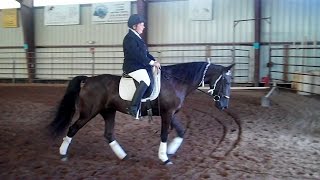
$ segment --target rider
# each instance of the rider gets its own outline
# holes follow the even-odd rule
[[[124,73],[129,75],[139,83],[134,94],[128,113],[134,117],[136,117],[141,100],[148,87],[150,86],[150,80],[152,73],[152,67],[154,66],[160,69],[160,63],[156,61],[154,57],[147,51],[147,46],[143,40],[139,35],[142,34],[145,27],[144,24],[145,21],[141,15],[134,14],[129,17],[128,22],[129,31],[125,37],[124,36],[123,45],[124,58],[123,69]]]

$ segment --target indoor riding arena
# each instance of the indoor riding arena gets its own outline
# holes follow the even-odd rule
[[[0,7],[0,96],[0,179],[182,179],[207,179],[218,180],[222,179],[311,180],[320,179],[320,13],[320,0],[166,0],[88,1],[66,4],[47,0],[48,4],[35,0],[5,0],[12,3],[3,4],[1,0]],[[161,86],[159,95],[151,104],[158,102],[155,108],[161,115],[167,107],[161,103],[179,97],[183,102],[170,121],[167,143],[162,141],[165,120],[164,115],[134,119],[131,115],[121,112],[116,112],[113,136],[120,145],[115,149],[105,137],[106,117],[107,102],[101,106],[102,110],[87,123],[69,140],[70,131],[79,124],[73,125],[83,114],[83,108],[91,101],[85,101],[83,96],[100,91],[98,85],[88,94],[89,81],[104,74],[121,76],[123,72],[122,66],[125,60],[123,41],[128,31],[136,31],[141,37],[155,60],[161,64]],[[63,103],[69,92],[74,93],[72,83],[75,77],[89,76],[88,81],[79,81],[79,90],[74,98],[75,113],[61,135],[53,136],[50,128],[59,113],[66,111],[70,106]],[[184,87],[193,87],[177,71],[165,72],[168,67],[201,62],[205,67],[192,73],[199,77],[195,87],[184,99]],[[183,141],[174,154],[169,153],[170,145],[179,136],[173,127],[175,120],[179,120],[183,129]],[[144,31],[140,33],[134,29],[128,30],[128,19],[133,14],[144,16]],[[214,72],[211,67],[227,67],[234,64],[230,71]],[[219,108],[216,103],[222,103],[224,97],[229,101],[228,109]],[[164,142],[167,161],[160,157]],[[108,95],[120,98],[118,90]],[[178,96],[166,96],[168,92],[174,91]],[[99,94],[88,99],[101,99]],[[231,83],[224,79],[231,74]],[[119,104],[131,104],[122,99]],[[111,88],[114,83],[102,85]],[[125,157],[119,157],[119,153],[126,153]],[[186,78],[190,70],[185,69]],[[170,79],[177,79],[169,84]],[[68,154],[63,154],[63,148]]]

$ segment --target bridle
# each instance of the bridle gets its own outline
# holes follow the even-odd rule
[[[198,90],[208,95],[212,96],[214,101],[217,102],[219,102],[221,98],[220,94],[222,94],[223,89],[223,85],[220,86],[218,91],[214,91],[216,90],[217,83],[221,80],[225,78],[224,76],[227,75],[231,75],[231,71],[229,70],[227,73],[223,74],[222,74],[217,78],[212,87],[210,87],[210,88],[207,92],[207,93],[199,89]],[[204,83],[204,80],[206,72],[210,64],[209,62],[205,69],[203,73],[203,77],[199,85],[199,86]],[[226,95],[222,95],[226,98],[229,99],[230,97]],[[216,92],[218,93],[215,93]]]
[[[201,81],[199,84],[200,87],[200,85],[204,85],[204,83],[205,75],[211,63],[208,63],[205,68],[203,72],[202,80]]]
[[[208,92],[212,97],[213,95],[213,100],[216,101],[220,101],[221,96],[220,98],[220,96],[222,89],[222,84],[220,87],[218,91],[217,90],[217,94],[214,94],[216,87],[217,83],[221,80],[222,76],[223,75],[220,75],[215,82],[212,88],[208,90]]]
[[[220,75],[213,85],[213,87],[209,87],[211,88],[206,92],[198,88],[196,89],[203,93],[212,97],[214,98],[212,99],[216,102],[220,101],[221,97],[220,95],[223,90],[223,85],[221,85],[219,89],[215,95],[215,90],[217,85],[220,80],[224,78],[225,75],[231,75],[231,73],[229,70],[227,73],[223,74]],[[208,69],[211,64],[212,63],[208,63],[203,71],[203,72],[202,78],[198,86],[201,86],[204,82],[205,76]],[[186,82],[184,80],[169,73],[166,73],[168,72],[162,70],[162,72],[163,74],[168,76],[177,79],[182,82]],[[228,99],[229,99],[229,96],[224,95],[222,96]]]

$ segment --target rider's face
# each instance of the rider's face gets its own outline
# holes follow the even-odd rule
[[[134,29],[138,34],[142,34],[145,27],[143,22],[141,23],[140,23],[136,25],[135,25]]]

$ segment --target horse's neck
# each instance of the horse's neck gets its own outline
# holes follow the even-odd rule
[[[201,63],[201,66],[195,69],[194,70],[192,75],[194,78],[193,80],[189,82],[186,92],[186,96],[187,96],[198,88],[202,81],[204,80],[206,71],[207,71],[206,67],[209,67],[206,65],[208,65],[207,63],[203,63],[202,65]]]
[[[193,63],[179,64],[171,66],[165,67],[163,68],[164,72],[162,73],[164,76],[168,76],[172,84],[174,84],[174,90],[186,96],[198,88],[198,86],[201,81],[203,77],[205,68],[208,64],[204,62],[202,63]]]

